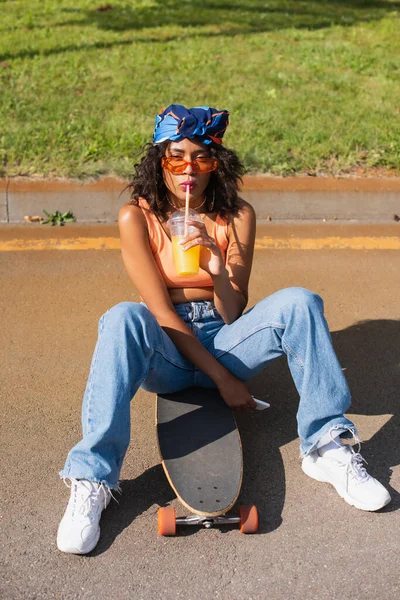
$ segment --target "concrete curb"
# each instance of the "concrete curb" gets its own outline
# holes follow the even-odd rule
[[[346,220],[391,222],[394,214],[400,214],[400,177],[380,178],[338,179],[318,177],[301,177],[279,178],[256,176],[245,176],[241,195],[255,207],[258,220],[270,219],[275,220]],[[94,181],[64,180],[45,180],[20,178],[0,179],[0,223],[23,223],[25,215],[35,215],[44,216],[43,210],[53,213],[57,210],[63,212],[71,210],[80,223],[111,223],[116,221],[119,209],[129,199],[129,192],[123,191],[128,181],[114,178],[106,178]]]

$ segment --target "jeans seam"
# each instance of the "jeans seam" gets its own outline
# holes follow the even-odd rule
[[[103,315],[100,320],[99,325],[99,338],[96,347],[92,362],[92,368],[89,375],[88,390],[87,413],[86,417],[88,426],[88,433],[92,433],[93,431],[91,424],[91,407],[93,384],[94,376],[96,365],[97,358],[100,346],[100,335],[102,334],[104,327],[104,319],[105,315]]]
[[[161,355],[164,360],[176,367],[180,369],[186,371],[190,371],[188,372],[195,370],[195,366],[192,367],[194,368],[187,368],[180,365],[172,359],[166,356],[165,355],[159,348],[155,348],[154,351]]]
[[[279,323],[269,322],[252,330],[244,337],[234,343],[227,349],[220,353],[215,353],[215,358],[217,359],[229,352],[234,348],[251,337],[253,335],[265,329],[270,328],[274,328],[285,329],[285,326]]]
[[[149,352],[150,353],[144,355],[144,360],[147,365],[148,365],[145,373],[144,377],[139,377],[130,387],[130,392],[131,400],[136,392],[137,391],[133,392],[133,391],[135,387],[139,388],[141,384],[141,380],[142,382],[146,380],[148,376],[150,369],[150,362],[151,358],[154,354],[155,350],[153,350]]]
[[[295,352],[286,342],[282,340],[282,346],[286,348],[288,353],[290,353],[300,368],[304,371],[304,364],[300,358]]]

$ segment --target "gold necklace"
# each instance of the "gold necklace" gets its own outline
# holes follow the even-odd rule
[[[166,197],[169,204],[176,210],[181,210],[185,208],[185,206],[178,207],[170,201],[168,194],[167,193]],[[207,199],[207,197],[206,195],[202,203],[193,209],[193,210],[197,210],[196,211],[204,205]]]

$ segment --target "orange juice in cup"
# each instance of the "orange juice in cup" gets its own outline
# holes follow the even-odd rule
[[[199,270],[200,250],[199,244],[185,251],[180,243],[185,236],[185,232],[190,233],[195,232],[198,228],[185,224],[185,211],[175,211],[167,222],[170,229],[174,263],[177,274],[181,276],[192,276],[197,274]],[[188,218],[194,221],[202,222],[201,217],[193,211],[189,211]]]
[[[191,248],[185,251],[179,243],[183,236],[172,236],[172,245],[175,268],[179,276],[192,276],[197,274],[199,270],[200,246],[198,245]]]

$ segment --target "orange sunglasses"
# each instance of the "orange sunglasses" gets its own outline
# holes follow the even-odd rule
[[[213,158],[198,158],[193,161],[186,161],[182,158],[176,157],[169,157],[163,156],[161,163],[163,168],[169,171],[174,174],[183,174],[189,164],[195,173],[208,173],[213,171],[217,169],[218,165],[218,161]]]

